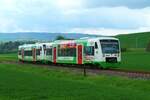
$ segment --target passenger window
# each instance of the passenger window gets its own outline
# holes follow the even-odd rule
[[[95,49],[98,49],[98,45],[96,41],[95,44]]]
[[[84,49],[85,54],[91,56],[95,55],[94,54],[94,46],[86,46]]]

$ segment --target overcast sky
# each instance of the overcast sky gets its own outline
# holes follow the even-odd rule
[[[67,32],[76,33],[86,33],[90,34],[109,35],[124,34],[129,33],[146,31],[150,31],[150,0],[0,0],[0,32],[31,32],[29,31],[36,32],[64,32],[69,33]]]

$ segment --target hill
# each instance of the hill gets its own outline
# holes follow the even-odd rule
[[[145,48],[150,40],[150,32],[143,32],[139,33],[128,34],[120,35],[115,36],[120,39],[121,43],[121,46],[124,48]]]
[[[8,41],[12,41],[21,40],[19,41],[24,40],[31,40],[29,41],[33,40],[46,41],[51,41],[56,39],[56,37],[61,35],[61,36],[71,39],[75,39],[85,37],[96,36],[98,35],[92,35],[77,33],[48,33],[42,32],[44,33],[40,32],[42,33],[36,32],[19,32],[21,33],[17,32],[19,33],[0,33],[0,41],[6,41],[4,42]]]

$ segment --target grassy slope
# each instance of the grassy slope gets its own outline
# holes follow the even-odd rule
[[[125,78],[114,77],[106,76],[98,76],[86,77],[86,78],[79,74],[72,73],[66,70],[67,71],[61,70],[61,71],[56,69],[38,68],[32,65],[27,64],[27,65],[5,64],[0,64],[0,99],[3,100],[101,100],[138,100],[136,99],[143,100],[149,100],[150,98],[150,81],[142,80],[133,80]]]
[[[142,50],[143,51],[134,51],[126,52],[122,53],[122,61],[120,66],[119,64],[119,68],[122,69],[134,70],[145,71],[150,71],[150,52],[146,52]]]
[[[147,44],[150,40],[150,32],[144,32],[142,33],[137,33],[133,34],[121,35],[115,36],[120,39],[121,43],[121,46],[127,48],[135,48],[136,46],[136,40],[138,44],[138,48],[144,48],[148,45]]]

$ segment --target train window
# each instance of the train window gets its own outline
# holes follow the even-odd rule
[[[84,49],[85,55],[93,55],[94,57],[94,46],[86,46]]]
[[[58,56],[61,56],[61,49],[58,48]]]
[[[18,55],[21,55],[21,50],[19,50],[18,53]]]
[[[100,40],[100,43],[102,48],[102,52],[105,53],[119,53],[119,44],[118,40]]]
[[[95,49],[98,49],[98,45],[96,41],[95,44]]]
[[[24,56],[32,56],[32,51],[24,51]]]
[[[46,49],[46,45],[43,45],[43,49]]]
[[[42,50],[38,49],[36,51],[36,55],[40,55],[40,51]]]
[[[52,48],[48,49],[46,49],[46,55],[52,55]]]
[[[60,49],[59,47],[58,52],[58,56],[62,57],[60,56],[69,57],[75,57],[76,55],[76,48],[66,48]]]

